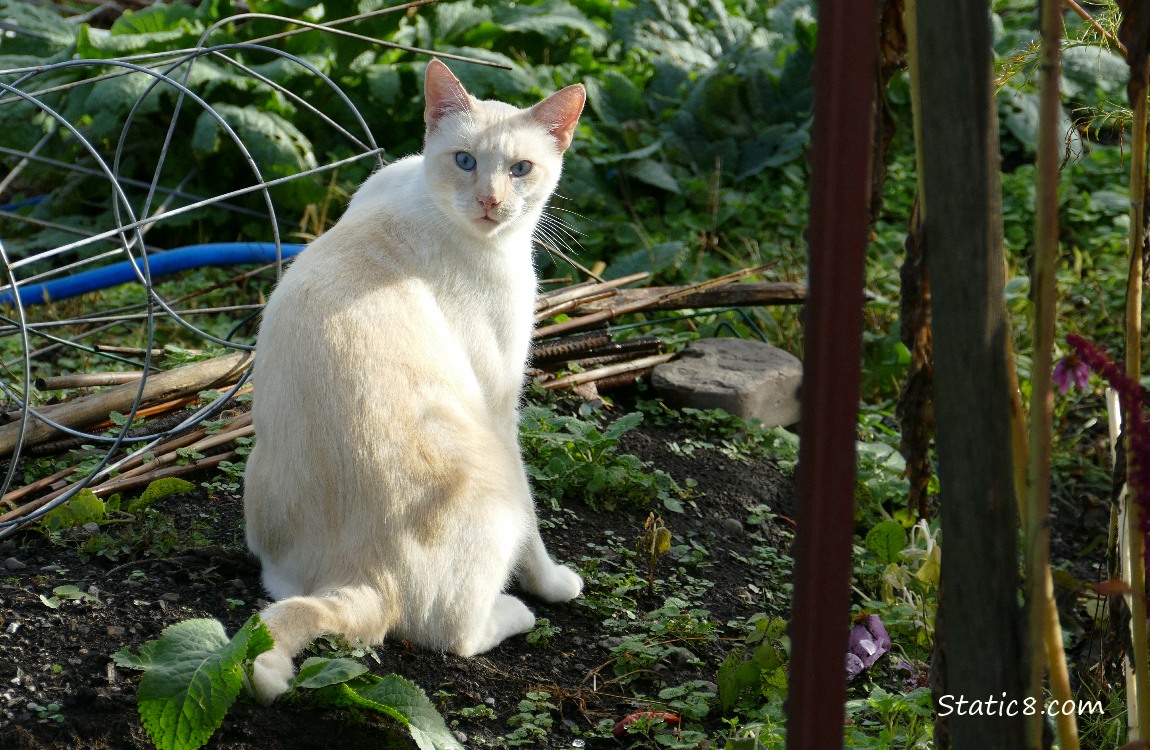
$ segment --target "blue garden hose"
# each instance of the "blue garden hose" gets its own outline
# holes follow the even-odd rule
[[[277,257],[275,244],[263,242],[236,242],[232,243],[210,243],[183,247],[161,252],[150,253],[147,257],[149,273],[153,278],[191,268],[248,264],[261,264],[274,262]],[[124,261],[63,278],[18,288],[20,302],[26,306],[47,303],[138,280],[137,272],[131,261]],[[298,244],[280,244],[280,257],[285,259],[295,256],[307,246]],[[13,290],[0,292],[0,305],[13,305],[15,298]]]

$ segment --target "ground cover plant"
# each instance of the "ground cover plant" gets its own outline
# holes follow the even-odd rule
[[[470,663],[393,644],[373,649],[334,641],[317,646],[314,658],[353,659],[380,681],[395,673],[417,685],[456,741],[468,746],[781,747],[787,666],[794,437],[707,412],[673,412],[643,392],[627,392],[608,413],[534,396],[524,413],[523,436],[549,542],[587,578],[587,593],[571,607],[540,607],[536,630]],[[590,103],[555,206],[576,257],[611,277],[650,269],[660,283],[690,282],[743,266],[767,264],[764,279],[802,280],[814,17],[810,2],[639,2],[626,6],[589,0],[511,5],[467,0],[439,3],[379,20],[370,33],[395,41],[514,65],[511,71],[457,65],[463,83],[480,95],[527,102],[563,82],[586,81]],[[77,502],[50,524],[5,541],[0,646],[10,657],[0,743],[16,747],[142,747],[161,742],[137,717],[149,691],[133,676],[150,642],[175,623],[220,620],[212,648],[225,649],[264,596],[242,544],[238,506],[241,457],[194,479],[194,487],[147,503],[128,495],[97,510]],[[924,678],[932,644],[942,538],[936,522],[909,509],[894,408],[910,354],[899,338],[899,274],[915,188],[908,81],[898,73],[888,91],[895,123],[882,202],[869,248],[860,462],[851,651],[859,665],[850,686],[845,743],[853,747],[929,747],[934,711]],[[1066,143],[1060,200],[1063,211],[1059,327],[1116,350],[1122,339],[1129,192],[1122,181],[1129,157],[1124,61],[1092,27],[1069,18],[1063,97]],[[1126,741],[1111,593],[1090,586],[1104,579],[1112,479],[1099,386],[1097,380],[1055,399],[1054,564],[1084,747],[1115,747]],[[1030,388],[1029,317],[1037,111],[1035,15],[1029,3],[997,2],[994,7],[1003,161],[1003,216],[1010,275],[1007,289],[1024,395]],[[186,46],[235,9],[225,2],[158,6],[83,26],[39,6],[8,2],[0,13],[40,36],[0,41],[0,68],[39,64],[73,54],[106,58]],[[403,717],[358,700],[371,688],[351,666],[336,680],[277,709],[257,709],[237,689],[210,746],[248,747],[272,737],[283,746],[314,747],[408,741]],[[283,43],[336,83],[366,116],[390,156],[417,150],[422,126],[417,80],[425,58],[352,39],[312,35]],[[297,103],[222,64],[204,59],[198,81],[270,176],[347,156],[351,149]],[[233,146],[207,117],[190,120],[158,181],[165,187],[215,195],[244,183]],[[35,218],[91,228],[108,219],[80,174],[61,181],[48,165],[30,164],[5,198],[52,197],[17,209]],[[673,344],[698,335],[765,333],[773,343],[801,355],[801,320],[786,308],[761,308],[744,317],[707,313],[688,321],[635,320]],[[321,231],[371,166],[365,162],[275,191],[276,209],[302,240]],[[95,88],[64,89],[50,101],[96,141],[115,142],[123,123],[98,114],[124,110],[140,95],[114,79]],[[267,220],[202,209],[160,226],[148,240],[164,246],[223,236],[267,240]],[[142,106],[122,173],[149,181],[153,154],[172,95],[158,92]],[[244,62],[327,112],[341,109],[331,87],[252,52]],[[50,125],[21,105],[0,106],[7,146],[29,150]],[[3,220],[6,248],[16,257],[65,241],[59,229]],[[360,4],[259,1],[248,9],[326,21],[363,9]],[[100,452],[80,445],[23,462],[25,482],[93,458]],[[255,327],[234,315],[218,314],[204,326],[218,337],[251,343]],[[177,296],[231,279],[231,273],[201,270],[166,282]],[[283,28],[264,20],[220,27],[220,41],[244,42]],[[92,359],[68,351],[53,359],[54,373],[90,370]],[[243,281],[243,295],[267,294],[271,273]],[[182,350],[201,347],[177,330],[156,340]],[[75,143],[59,138],[54,159],[83,160]],[[568,275],[570,268],[540,253],[544,274]],[[129,303],[127,289],[99,293],[108,307]],[[206,308],[236,293],[227,285],[199,300]],[[11,336],[0,341],[5,361],[22,352]],[[227,663],[237,677],[251,650]],[[1100,22],[1113,29],[1115,10],[1108,7]],[[138,330],[126,330],[125,343],[139,346]]]

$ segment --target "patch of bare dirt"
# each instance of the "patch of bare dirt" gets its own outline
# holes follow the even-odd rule
[[[138,676],[114,668],[110,654],[157,637],[165,626],[193,617],[219,618],[232,633],[265,602],[257,563],[243,550],[242,507],[235,497],[214,497],[198,491],[161,500],[157,505],[188,544],[142,559],[123,553],[115,561],[77,551],[84,538],[60,545],[31,530],[0,544],[0,749],[149,748],[134,702]],[[599,615],[577,603],[551,606],[531,601],[538,617],[548,618],[559,633],[549,641],[532,645],[520,636],[479,657],[468,659],[421,650],[403,642],[389,642],[364,659],[377,674],[399,673],[417,683],[436,701],[465,745],[497,744],[527,692],[544,691],[559,708],[544,747],[568,748],[579,731],[607,719],[618,720],[638,709],[632,690],[613,682],[610,638]],[[705,576],[710,585],[701,602],[718,624],[783,606],[777,592],[764,591],[762,573],[742,563],[765,544],[787,551],[789,520],[777,518],[747,525],[751,510],[766,505],[781,517],[793,516],[793,480],[768,461],[738,462],[709,449],[678,456],[666,447],[673,432],[644,426],[627,435],[621,447],[671,474],[678,482],[697,481],[696,507],[683,514],[662,513],[678,542],[691,541],[706,550]],[[208,748],[296,749],[405,747],[410,744],[387,719],[355,712],[288,704],[264,708],[240,700],[232,709]],[[599,512],[576,506],[573,514],[540,509],[550,550],[560,561],[586,566],[610,549],[607,539],[638,539],[647,513]],[[721,639],[654,668],[642,680],[650,690],[691,680],[712,681],[730,643]],[[42,601],[63,585],[74,585],[92,598],[61,600],[55,609]],[[496,719],[474,721],[458,718],[460,709],[489,706]],[[637,594],[638,609],[661,607],[668,591]],[[618,746],[613,740],[589,740],[585,746]],[[660,569],[674,569],[679,561],[664,558]]]

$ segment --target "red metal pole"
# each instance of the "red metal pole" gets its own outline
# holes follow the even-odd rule
[[[808,297],[805,309],[804,372],[800,453],[797,474],[799,497],[798,527],[795,548],[795,599],[790,631],[792,646],[789,682],[787,746],[790,750],[821,750],[842,747],[846,684],[845,661],[848,639],[854,495],[856,482],[855,447],[859,395],[865,252],[868,224],[873,89],[876,60],[876,13],[873,0],[822,0],[818,5],[818,39],[814,71],[815,99],[811,151],[812,176],[810,197]]]

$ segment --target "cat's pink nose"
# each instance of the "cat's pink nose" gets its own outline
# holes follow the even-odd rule
[[[485,211],[489,211],[499,204],[499,200],[493,195],[477,195],[477,201],[481,204]]]

